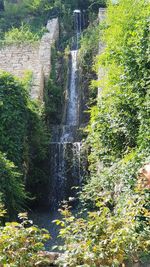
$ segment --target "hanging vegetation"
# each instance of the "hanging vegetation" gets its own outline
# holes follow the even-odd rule
[[[91,116],[90,123],[87,129],[88,134],[87,143],[90,148],[89,162],[90,176],[81,193],[81,201],[83,205],[83,216],[74,216],[66,206],[62,212],[63,220],[56,222],[62,226],[60,234],[64,239],[65,245],[61,248],[65,250],[64,256],[60,260],[60,266],[67,263],[70,266],[119,266],[127,261],[133,262],[140,261],[145,261],[149,259],[150,243],[150,227],[148,174],[146,169],[143,178],[139,178],[140,169],[144,164],[150,162],[150,150],[149,129],[150,127],[149,100],[149,20],[150,6],[148,1],[142,1],[120,0],[117,5],[109,4],[106,16],[105,27],[103,31],[103,40],[105,47],[103,54],[97,57],[97,62],[95,68],[98,72],[101,67],[104,70],[105,74],[102,80],[97,82],[92,82],[94,86],[99,86],[103,88],[101,94],[97,100],[97,104],[92,107],[90,112]]]

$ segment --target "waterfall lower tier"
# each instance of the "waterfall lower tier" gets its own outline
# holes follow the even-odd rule
[[[56,142],[60,143],[69,142],[67,143],[73,142],[77,142],[81,140],[81,132],[77,125],[54,125],[56,126],[51,125],[51,136],[52,134],[51,141],[52,143]]]
[[[72,143],[66,142],[63,143],[59,142],[54,142],[50,144],[50,171],[51,185],[50,192],[51,190],[50,197],[50,202],[52,209],[57,209],[59,205],[59,203],[63,200],[68,200],[69,197],[74,197],[75,195],[75,191],[76,191],[74,187],[79,186],[81,178],[80,154],[81,146],[80,142],[76,142]]]

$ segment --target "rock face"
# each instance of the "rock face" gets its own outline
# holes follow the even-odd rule
[[[32,80],[31,93],[31,98],[36,99],[43,100],[43,96],[44,82],[48,79],[51,69],[51,48],[57,39],[59,35],[59,27],[58,20],[59,19],[55,18],[47,22],[47,32],[43,36],[40,42],[33,44],[27,44],[11,45],[5,46],[0,49],[0,69],[11,73],[16,76],[22,78],[26,71],[31,71],[33,76]]]

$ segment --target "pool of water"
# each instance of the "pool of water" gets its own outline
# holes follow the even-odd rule
[[[30,212],[29,217],[32,221],[33,220],[34,225],[36,225],[40,228],[44,228],[49,231],[51,238],[51,239],[46,242],[45,246],[47,251],[52,251],[53,246],[60,245],[63,243],[61,239],[59,237],[58,239],[59,230],[59,226],[58,226],[52,221],[59,219],[61,219],[61,216],[59,212],[57,211],[42,211],[37,210]],[[55,249],[55,251],[58,251],[58,249]]]

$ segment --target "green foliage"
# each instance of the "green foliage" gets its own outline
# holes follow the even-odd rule
[[[35,1],[25,0],[14,1],[5,0],[5,8],[3,12],[1,12],[0,25],[0,35],[3,40],[4,36],[4,33],[8,31],[13,27],[18,29],[22,23],[30,25],[30,31],[31,29],[30,38],[35,39],[37,32],[39,37],[43,31],[42,29],[46,24],[47,20],[54,17],[59,17],[60,25],[61,47],[65,48],[65,43],[68,43],[68,38],[72,37],[73,31],[73,10],[79,8],[77,9],[86,10],[86,14],[90,14],[90,18],[94,11],[97,15],[99,6],[104,6],[104,0],[95,1],[87,0],[83,1],[79,0],[63,0],[65,1],[57,0],[58,1],[50,0],[52,1],[46,0],[33,0]],[[15,29],[15,36],[20,34]],[[31,35],[32,32],[32,37]]]
[[[59,262],[60,266],[64,266],[64,264],[69,264],[69,266],[91,266],[95,267],[104,266],[118,266],[127,260],[131,262],[138,259],[148,253],[150,248],[150,242],[149,238],[150,230],[148,223],[150,214],[143,206],[146,201],[142,195],[134,194],[132,193],[124,194],[121,197],[115,198],[116,204],[114,211],[109,207],[112,196],[108,193],[103,193],[96,203],[97,211],[88,212],[86,218],[79,218],[73,215],[66,206],[61,212],[63,216],[63,221],[56,221],[57,224],[61,225],[60,236],[65,240],[65,245],[61,248],[65,251],[62,257],[60,257]],[[146,221],[140,221],[139,218],[142,215]],[[140,231],[143,226],[144,231]]]
[[[80,60],[83,65],[86,61],[86,56],[88,57],[87,62],[90,58],[90,56],[92,56],[91,61],[91,65],[93,64],[93,60],[94,58],[98,53],[98,46],[100,30],[102,26],[100,25],[98,25],[97,21],[94,21],[93,23],[88,26],[88,28],[83,31],[83,34],[80,43],[81,46],[80,51]]]
[[[52,3],[48,2],[50,1],[44,0],[33,0],[32,2],[29,0],[23,0],[22,3],[23,1],[24,5],[30,14],[37,14],[42,15],[42,14],[46,12],[44,11],[50,11],[52,8]]]
[[[75,0],[74,3],[70,1],[64,1],[64,3],[61,2],[63,1],[57,0],[58,1],[51,0],[53,1],[45,0],[36,0],[32,1],[28,0],[22,0],[15,3],[10,2],[12,1],[5,1],[5,10],[1,15],[0,23],[2,32],[5,32],[9,30],[12,26],[16,28],[20,27],[22,22],[26,24],[27,23],[29,23],[34,32],[38,32],[46,23],[48,19],[58,16],[62,19],[64,20],[64,25],[61,26],[64,27],[71,27],[72,23],[72,18],[71,20],[72,12],[72,11],[75,5],[76,7]],[[69,24],[67,26],[67,22],[68,20]],[[69,25],[70,23],[71,21],[71,25]]]
[[[42,264],[47,263],[49,262],[46,255],[44,259],[39,252],[40,251],[44,250],[44,242],[46,242],[50,237],[47,231],[43,229],[39,229],[35,226],[33,225],[29,226],[32,222],[28,220],[27,214],[25,213],[19,213],[19,219],[23,221],[20,223],[16,222],[6,223],[4,227],[0,227],[0,261],[3,266],[13,266],[20,267],[39,266],[42,262]]]
[[[107,21],[108,27],[104,33],[104,39],[106,43],[106,47],[104,52],[98,59],[97,68],[101,67],[105,70],[107,74],[99,84],[103,89],[101,97],[98,106],[91,111],[91,125],[89,129],[93,141],[93,150],[99,151],[98,158],[102,158],[105,163],[108,163],[122,157],[125,152],[137,146],[137,142],[139,133],[140,126],[143,122],[142,113],[145,117],[148,111],[144,104],[146,99],[149,94],[149,85],[148,54],[149,48],[148,25],[149,6],[146,1],[141,1],[136,4],[132,3],[129,1],[120,1],[120,4],[116,7],[110,5],[108,12],[108,17]],[[133,4],[134,13],[128,12]],[[128,14],[127,16],[125,10],[126,10]]]
[[[17,1],[17,3],[14,3],[10,1],[5,1],[5,10],[1,15],[0,22],[1,30],[0,35],[1,33],[1,38],[4,39],[4,34],[8,31],[10,31],[10,35],[14,34],[16,38],[16,34],[23,42],[24,40],[23,36],[21,36],[22,30],[26,33],[26,37],[25,41],[30,40],[34,41],[38,39],[40,39],[39,38],[43,32],[43,26],[45,26],[48,19],[54,15],[53,9],[53,5],[51,2],[50,4],[48,0],[37,0],[33,1],[25,0]],[[26,25],[23,29],[22,24]],[[12,27],[14,28],[12,33],[11,31]],[[20,30],[16,31],[18,30],[16,28],[20,28]],[[27,36],[28,32],[30,37]]]
[[[28,105],[29,110],[28,135],[29,141],[28,139],[31,149],[31,154],[32,154],[36,155],[37,159],[45,159],[45,158],[47,154],[47,146],[49,142],[50,137],[47,131],[47,129],[46,125],[44,121],[44,115],[45,117],[44,111],[44,107],[41,107],[38,102],[34,101],[30,101]],[[33,153],[32,148],[34,151],[34,153]]]
[[[6,212],[5,208],[4,210],[4,205],[2,203],[1,198],[1,194],[0,197],[0,219],[1,219],[5,216]]]
[[[29,43],[34,43],[38,41],[39,39],[39,35],[31,32],[30,27],[26,24],[22,24],[20,28],[14,28],[14,27],[10,30],[4,34],[4,38],[3,43],[6,45],[12,44]]]
[[[13,217],[16,213],[17,211],[21,210],[24,205],[25,199],[26,199],[26,195],[21,175],[18,171],[14,164],[15,163],[13,163],[6,159],[5,155],[0,152],[0,193],[2,193],[1,200],[8,212],[9,216]]]
[[[97,19],[98,13],[100,7],[103,8],[105,8],[107,6],[107,2],[109,1],[105,0],[88,0],[88,9],[87,9],[89,16],[89,21],[91,22],[96,19]]]
[[[24,19],[26,15],[30,20],[30,16],[39,15],[37,16],[47,15],[45,14],[53,8],[53,4],[51,1],[51,3],[47,0],[33,0],[32,2],[28,0],[22,0],[15,3],[10,2],[12,1],[5,1],[5,11],[7,16],[10,15],[12,19],[16,16],[20,20]]]
[[[67,86],[68,65],[67,67],[67,65],[69,61],[68,56],[69,55],[65,55],[65,52],[57,51],[56,47],[53,47],[52,50],[51,59],[51,63],[52,67],[50,77],[46,86],[45,95],[45,109],[47,120],[49,124],[61,124],[62,116],[62,112],[63,106],[62,106],[64,98],[64,92]]]
[[[41,203],[43,198],[45,199],[45,196],[47,192],[48,188],[47,189],[48,177],[49,173],[47,165],[48,163],[48,147],[50,140],[50,135],[46,126],[45,122],[45,118],[44,107],[39,106],[39,104],[34,101],[30,101],[28,105],[29,113],[28,127],[28,131],[26,151],[26,166],[27,170],[26,185],[27,190],[35,197],[35,201],[39,204],[43,204],[45,203]]]
[[[145,1],[139,1],[136,4],[129,0],[122,0],[117,6],[109,5],[106,22],[108,27],[104,30],[104,40],[106,44],[104,53],[98,57],[96,69],[103,68],[105,75],[103,79],[96,84],[103,88],[101,95],[98,100],[98,104],[91,108],[91,121],[88,127],[89,136],[87,141],[91,147],[91,152],[89,157],[91,176],[89,183],[85,187],[82,197],[95,204],[95,199],[101,190],[111,190],[113,193],[116,183],[126,190],[133,187],[137,178],[139,169],[144,163],[149,161],[150,150],[149,149],[149,132],[148,130],[150,126],[149,115],[148,99],[150,87],[149,86],[148,53],[149,49],[148,24],[149,4]],[[130,12],[132,4],[134,12]]]
[[[0,119],[1,123],[0,128],[0,150],[7,155],[0,153],[0,176],[1,182],[0,189],[0,193],[2,193],[2,200],[8,210],[8,214],[10,217],[15,216],[16,212],[21,209],[25,201],[26,196],[25,191],[23,184],[23,176],[24,168],[23,166],[25,161],[24,156],[24,151],[26,143],[27,130],[28,116],[27,108],[28,98],[28,93],[24,88],[24,84],[7,73],[1,71],[0,78]]]
[[[56,0],[58,1],[54,1],[54,6],[55,6],[59,16],[61,24],[61,34],[62,32],[61,38],[61,42],[69,44],[67,43],[69,43],[67,39],[72,38],[73,34],[73,23],[74,25],[73,16],[73,10],[78,9],[85,12],[84,14],[86,19],[85,20],[85,21],[88,26],[88,17],[90,18],[90,22],[93,22],[97,17],[99,7],[104,6],[106,1],[104,0],[95,1],[87,0],[81,1],[83,0],[66,0],[62,1],[60,0]]]
[[[111,166],[103,166],[102,162],[98,162],[94,165],[94,156],[95,154],[92,150],[92,162],[90,167],[91,175],[90,179],[88,181],[84,186],[82,190],[82,194],[80,196],[81,201],[87,206],[91,208],[95,208],[95,204],[97,200],[97,198],[103,194],[103,192],[111,192],[114,197],[123,192],[127,192],[133,189],[137,183],[137,178],[139,175],[139,170],[142,166],[150,161],[150,156],[149,149],[141,151],[139,150],[133,150],[126,154],[122,160],[114,161],[116,162],[111,162]],[[90,159],[91,161],[91,154]]]
[[[5,72],[1,72],[0,77],[0,119],[1,123],[0,128],[0,150],[6,153],[9,159],[19,166],[23,163],[23,152],[26,138],[27,134],[27,128],[28,114],[27,110],[28,98],[28,92],[24,88],[23,84],[17,79]]]
[[[60,235],[64,238],[65,244],[62,248],[65,250],[65,257],[60,259],[60,264],[67,264],[71,266],[118,266],[128,261],[132,262],[145,260],[150,258],[149,252],[150,248],[149,238],[150,230],[149,204],[149,188],[140,189],[138,183],[139,169],[146,163],[150,162],[150,131],[149,94],[150,90],[149,83],[149,18],[150,6],[148,1],[144,1],[120,0],[118,4],[114,6],[110,1],[106,17],[106,24],[103,30],[103,42],[105,42],[105,46],[103,54],[98,56],[95,68],[98,74],[101,67],[106,75],[99,81],[93,82],[93,86],[100,86],[103,90],[97,101],[97,104],[91,107],[90,113],[91,117],[90,122],[87,128],[88,137],[86,143],[90,150],[89,161],[89,165],[90,176],[80,195],[82,212],[75,216],[71,214],[68,208],[62,211],[64,217],[62,221],[56,222],[61,225]],[[83,40],[83,46],[88,47],[89,38]],[[90,207],[90,213],[86,209]]]
[[[1,122],[0,131],[1,138],[0,139],[0,148],[3,153],[5,153],[10,162],[5,162],[9,164],[2,164],[1,169],[2,188],[0,190],[3,194],[3,198],[9,214],[10,215],[18,211],[24,198],[24,190],[22,186],[24,180],[26,182],[26,186],[31,193],[39,199],[40,198],[41,186],[47,182],[47,171],[43,162],[45,162],[47,157],[49,138],[44,120],[44,115],[43,108],[39,106],[40,105],[29,98],[29,90],[31,75],[30,73],[26,74],[25,79],[21,81],[15,78],[11,75],[3,72],[0,76],[0,99],[1,103],[0,108],[0,118]],[[12,162],[13,162],[14,162],[19,171],[22,175],[18,174],[17,168],[16,170]],[[2,175],[6,173],[7,181]],[[7,183],[9,186],[7,189]]]
[[[99,38],[103,25],[98,25],[98,23],[96,19],[95,21],[88,26],[88,28],[83,31],[83,34],[80,41],[79,61],[79,64],[81,71],[80,77],[83,88],[85,88],[85,95],[88,95],[88,99],[85,101],[89,102],[89,105],[93,104],[93,100],[95,103],[95,99],[97,94],[97,88],[91,88],[91,80],[96,78],[96,73],[93,67],[96,55],[98,54],[98,45],[100,37]]]
[[[24,152],[25,147],[27,132],[27,122],[28,118],[27,107],[28,94],[24,87],[23,83],[13,77],[13,76],[3,72],[0,75],[0,99],[1,103],[0,108],[0,118],[1,122],[0,131],[1,138],[0,139],[0,148],[2,152],[6,153],[7,159],[4,154],[0,153],[0,178],[1,180],[0,191],[2,194],[2,200],[6,207],[8,211],[9,217],[15,216],[16,212],[21,209],[25,201],[26,196],[22,178],[21,171],[23,174]]]

